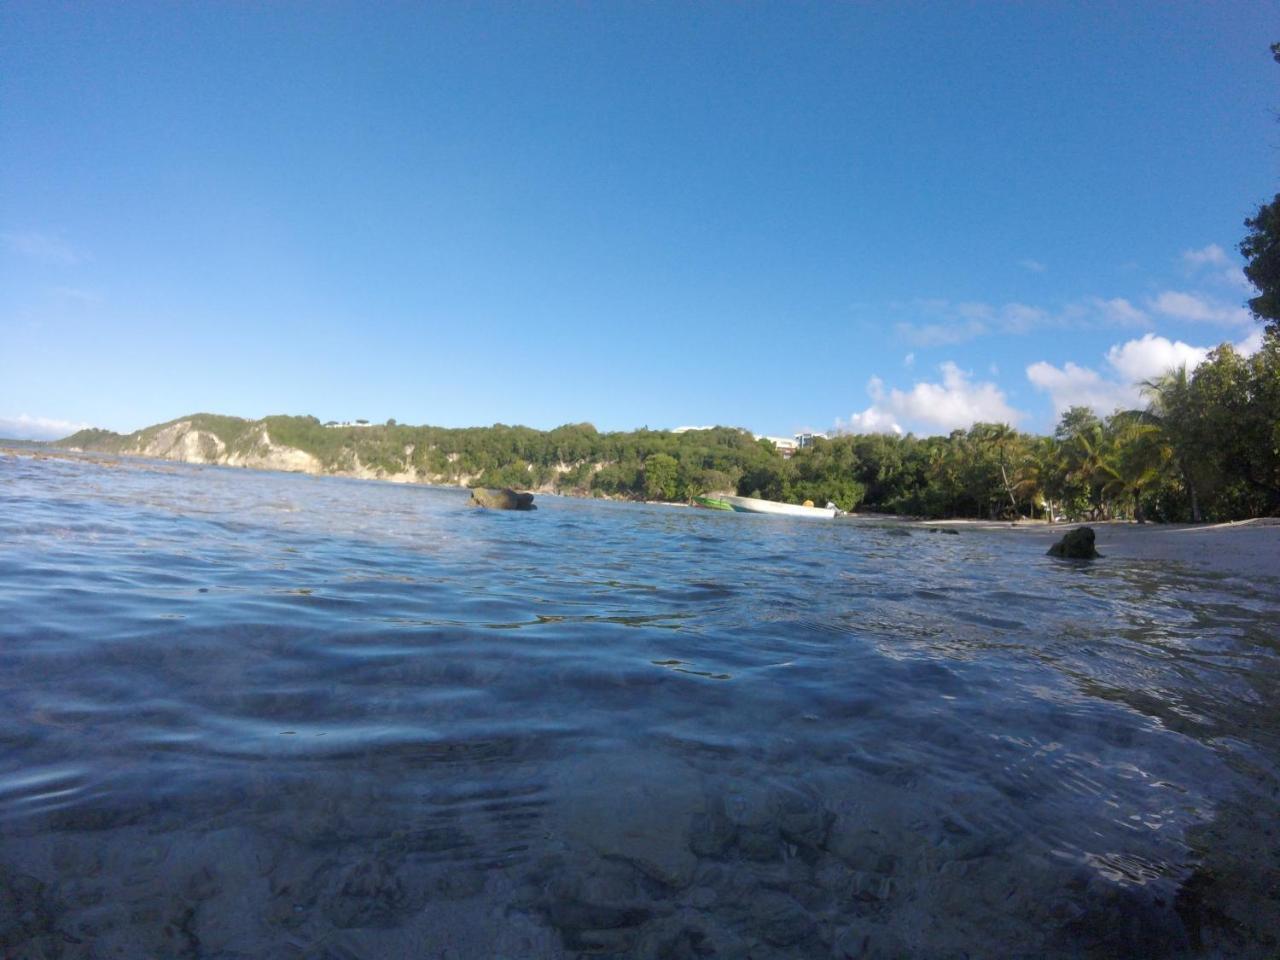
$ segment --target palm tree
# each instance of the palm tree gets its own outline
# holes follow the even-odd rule
[[[1058,482],[1062,469],[1062,457],[1059,443],[1052,437],[1036,437],[1014,473],[1013,490],[1030,504],[1033,518],[1037,505],[1045,511],[1050,523],[1054,522],[1055,512],[1054,501],[1059,493]]]
[[[1192,521],[1197,523],[1203,521],[1196,484],[1191,468],[1192,426],[1192,410],[1190,402],[1190,379],[1185,365],[1171,369],[1161,376],[1141,382],[1140,386],[1149,403],[1144,411],[1126,411],[1124,416],[1158,428],[1172,453],[1172,458],[1183,480],[1190,502]]]
[[[998,455],[998,464],[1005,492],[1009,498],[1012,509],[1016,515],[1018,511],[1013,485],[1010,479],[1007,460],[1008,446],[1019,437],[1010,425],[1001,423],[975,424],[974,431],[979,442],[995,448]]]
[[[1092,519],[1106,518],[1108,514],[1104,493],[1108,474],[1105,468],[1108,438],[1102,424],[1096,420],[1073,434],[1064,445],[1067,466],[1066,479],[1082,488],[1087,495]]]
[[[1103,479],[1102,488],[1104,496],[1131,497],[1134,520],[1140,523],[1146,522],[1142,506],[1142,493],[1160,479],[1172,455],[1162,430],[1154,424],[1130,416],[1124,413],[1119,413],[1112,417],[1108,425],[1112,441],[1106,455],[1099,461],[1098,468]]]

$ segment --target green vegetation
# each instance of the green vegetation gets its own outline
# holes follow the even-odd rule
[[[804,501],[930,517],[1014,518],[1051,516],[1078,519],[1227,520],[1280,512],[1280,334],[1267,332],[1260,352],[1246,359],[1224,344],[1192,371],[1178,369],[1144,385],[1145,407],[1101,418],[1082,406],[1066,411],[1050,438],[1020,433],[1003,424],[980,424],[944,437],[853,435],[817,440],[788,459],[742,430],[724,427],[679,433],[646,430],[602,434],[589,424],[569,424],[547,431],[509,425],[461,429],[403,425],[329,426],[310,416],[269,416],[259,422],[202,413],[181,419],[219,438],[229,455],[266,451],[266,441],[311,453],[330,472],[345,473],[364,468],[385,474],[413,473],[431,482],[553,490],[578,495],[683,501],[705,493],[730,492],[795,503]],[[61,444],[109,452],[137,452],[179,420],[124,436],[100,430],[80,431]]]
[[[1261,292],[1248,303],[1255,317],[1266,323],[1273,332],[1280,331],[1280,193],[1271,202],[1262,205],[1254,216],[1244,221],[1249,231],[1239,247],[1248,262],[1244,269],[1245,275]],[[1273,43],[1270,48],[1273,58],[1280,64],[1280,43]]]
[[[1244,270],[1246,276],[1261,292],[1249,301],[1249,306],[1255,317],[1268,323],[1270,330],[1280,330],[1280,193],[1271,202],[1260,207],[1255,216],[1246,220],[1244,225],[1251,230],[1239,247],[1249,261]]]
[[[61,446],[106,452],[117,452],[123,447],[126,437],[109,430],[94,428],[86,428],[56,442]]]

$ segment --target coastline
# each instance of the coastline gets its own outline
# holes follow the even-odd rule
[[[855,512],[832,522],[894,527],[917,534],[944,529],[971,536],[1030,538],[1046,549],[1070,530],[1083,525],[1094,528],[1102,561],[1109,559],[1146,562],[1168,562],[1188,564],[1211,574],[1280,576],[1280,518],[1270,517],[1212,524],[1138,524],[1130,521],[1062,522],[955,519],[933,520],[870,512]],[[8,440],[0,443],[0,456],[58,459],[95,463],[104,467],[180,465],[184,462],[162,458],[154,460],[135,454],[105,454],[48,447],[18,445]],[[270,472],[298,472],[320,477],[349,478],[467,490],[466,484],[439,484],[397,477],[372,477],[354,473],[266,470]],[[583,496],[569,491],[532,490],[536,495],[685,507],[689,504],[600,496]]]

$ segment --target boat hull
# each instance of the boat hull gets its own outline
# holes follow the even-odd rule
[[[693,498],[695,505],[708,509],[724,511],[732,511],[735,509],[722,497],[699,496]]]
[[[834,508],[809,507],[754,498],[731,496],[719,497],[736,512],[750,513],[819,519],[833,519],[838,511]]]

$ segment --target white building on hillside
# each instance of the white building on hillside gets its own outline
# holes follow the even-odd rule
[[[753,435],[758,440],[766,440],[772,443],[784,458],[790,458],[797,450],[812,446],[817,438],[826,439],[826,434],[821,433],[805,432],[788,437],[764,435]]]

